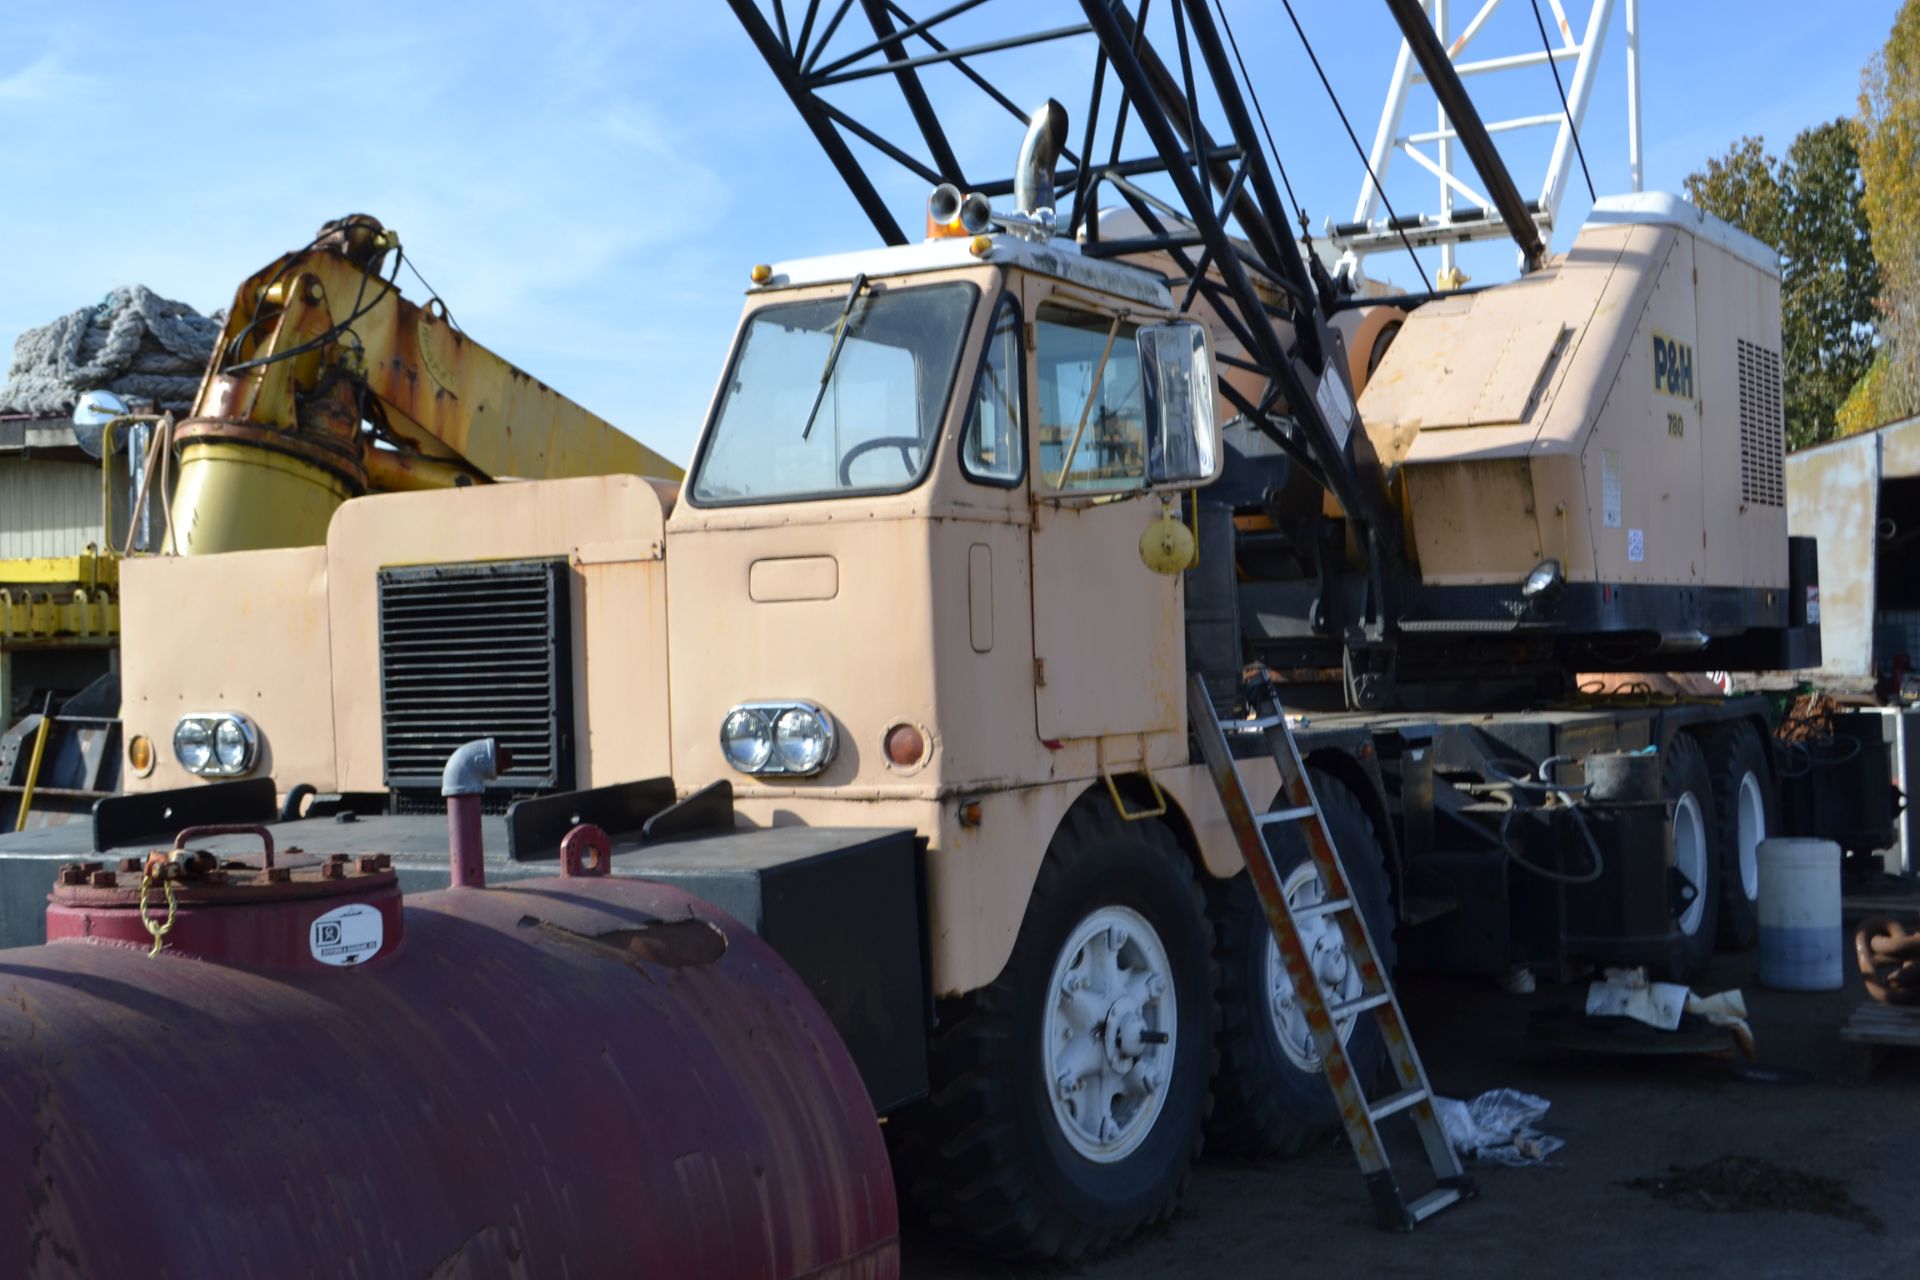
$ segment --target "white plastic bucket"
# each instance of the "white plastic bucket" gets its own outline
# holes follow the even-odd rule
[[[1770,988],[1800,991],[1838,990],[1843,984],[1843,941],[1841,903],[1841,849],[1832,841],[1779,837],[1763,840],[1758,847],[1759,982]]]

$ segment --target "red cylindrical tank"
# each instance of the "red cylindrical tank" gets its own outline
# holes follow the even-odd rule
[[[896,1207],[886,1154],[865,1088],[846,1050],[797,975],[751,932],[711,906],[667,886],[595,874],[409,896],[375,964],[296,967],[227,963],[91,937],[0,953],[0,1274],[95,1277],[483,1276],[880,1277],[898,1274]],[[326,943],[303,899],[298,949]],[[377,908],[390,889],[372,865],[365,881]],[[201,905],[203,914],[251,909]]]

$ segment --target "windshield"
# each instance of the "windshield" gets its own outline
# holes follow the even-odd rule
[[[955,283],[906,288],[868,285],[848,308],[844,295],[770,306],[753,313],[743,337],[692,482],[695,502],[732,503],[905,490],[922,478],[933,451],[978,289],[970,283]],[[833,341],[844,314],[846,330],[836,354]]]

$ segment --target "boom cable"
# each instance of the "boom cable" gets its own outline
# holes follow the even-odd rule
[[[1274,141],[1253,81],[1248,73],[1229,20],[1220,0],[1214,0],[1214,6],[1226,34],[1236,63],[1253,105],[1289,201],[1304,231],[1307,226],[1308,218],[1305,209],[1296,198],[1278,149]]]
[[[1378,193],[1389,218],[1389,224],[1397,233],[1413,262],[1427,291],[1433,293],[1434,287],[1393,209],[1383,186],[1375,174],[1364,148],[1360,142],[1294,10],[1291,0],[1281,1],[1301,42],[1365,169],[1374,190]]]
[[[1567,124],[1589,192],[1590,200],[1598,200],[1577,130],[1574,124],[1542,15],[1537,0],[1532,0],[1532,7],[1543,43],[1547,63],[1553,75]]]

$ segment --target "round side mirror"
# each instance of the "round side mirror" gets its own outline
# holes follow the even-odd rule
[[[77,443],[86,453],[95,458],[102,457],[102,440],[106,427],[115,420],[130,414],[129,405],[119,396],[106,388],[85,391],[78,399],[72,414],[72,421]]]

